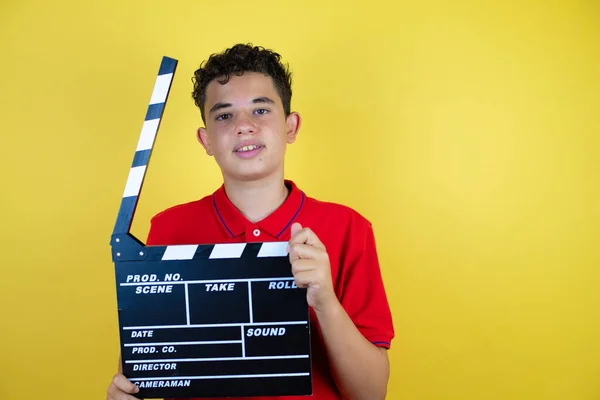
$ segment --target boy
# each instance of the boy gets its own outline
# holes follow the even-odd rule
[[[348,207],[319,201],[307,196],[291,181],[284,179],[284,158],[287,145],[296,141],[301,121],[299,113],[291,112],[291,74],[281,63],[278,54],[260,47],[238,44],[220,54],[214,54],[195,73],[193,97],[206,127],[198,128],[197,137],[209,156],[214,156],[222,172],[223,184],[215,193],[200,200],[176,206],[159,213],[152,220],[147,245],[164,245],[239,242],[287,241],[293,276],[297,286],[306,288],[312,328],[312,344],[313,395],[317,399],[353,399],[376,400],[385,398],[389,376],[389,364],[387,350],[394,335],[391,315],[381,278],[372,227],[369,221]],[[139,389],[118,372],[107,390],[107,400],[132,400]],[[307,399],[301,396],[284,399]]]

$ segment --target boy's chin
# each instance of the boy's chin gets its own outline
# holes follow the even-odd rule
[[[242,182],[250,182],[263,180],[277,174],[273,171],[263,170],[250,171],[246,170],[247,171],[236,171],[230,174],[225,174],[225,177],[235,181]]]

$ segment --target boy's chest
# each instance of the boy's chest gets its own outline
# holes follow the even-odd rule
[[[243,232],[236,236],[232,236],[217,218],[211,219],[204,219],[202,223],[198,221],[189,221],[190,225],[178,232],[181,236],[175,240],[180,244],[247,243],[270,242],[286,242],[290,240],[291,232],[291,224],[288,226],[282,226],[281,230],[272,228],[268,229],[263,228],[260,224],[247,223]],[[320,221],[311,221],[309,227],[324,245],[329,261],[333,284],[336,288],[336,282],[342,267],[344,249],[343,248],[344,240],[342,235],[332,229],[330,222],[326,220]]]

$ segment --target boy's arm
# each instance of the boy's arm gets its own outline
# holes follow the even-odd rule
[[[314,310],[318,320],[332,369],[332,374],[343,397],[350,400],[372,400],[385,399],[389,375],[389,363],[386,349],[379,348],[367,340],[357,327],[335,295],[332,282],[328,255],[324,245],[320,241],[314,232],[295,223],[292,227],[292,237],[289,243],[290,260],[296,284],[307,289],[307,302]]]
[[[334,379],[344,398],[354,400],[363,399],[374,400],[385,399],[390,371],[387,349],[378,347],[369,342],[358,330],[339,302],[335,302],[319,311],[315,310],[326,347]]]

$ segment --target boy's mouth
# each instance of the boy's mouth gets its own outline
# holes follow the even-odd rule
[[[241,144],[234,149],[234,154],[238,157],[245,159],[249,159],[253,158],[257,155],[262,152],[265,147],[262,143],[249,143],[243,145]]]
[[[251,151],[265,147],[261,145],[246,145],[248,146],[243,146],[240,148],[233,151],[236,152],[246,152]]]

